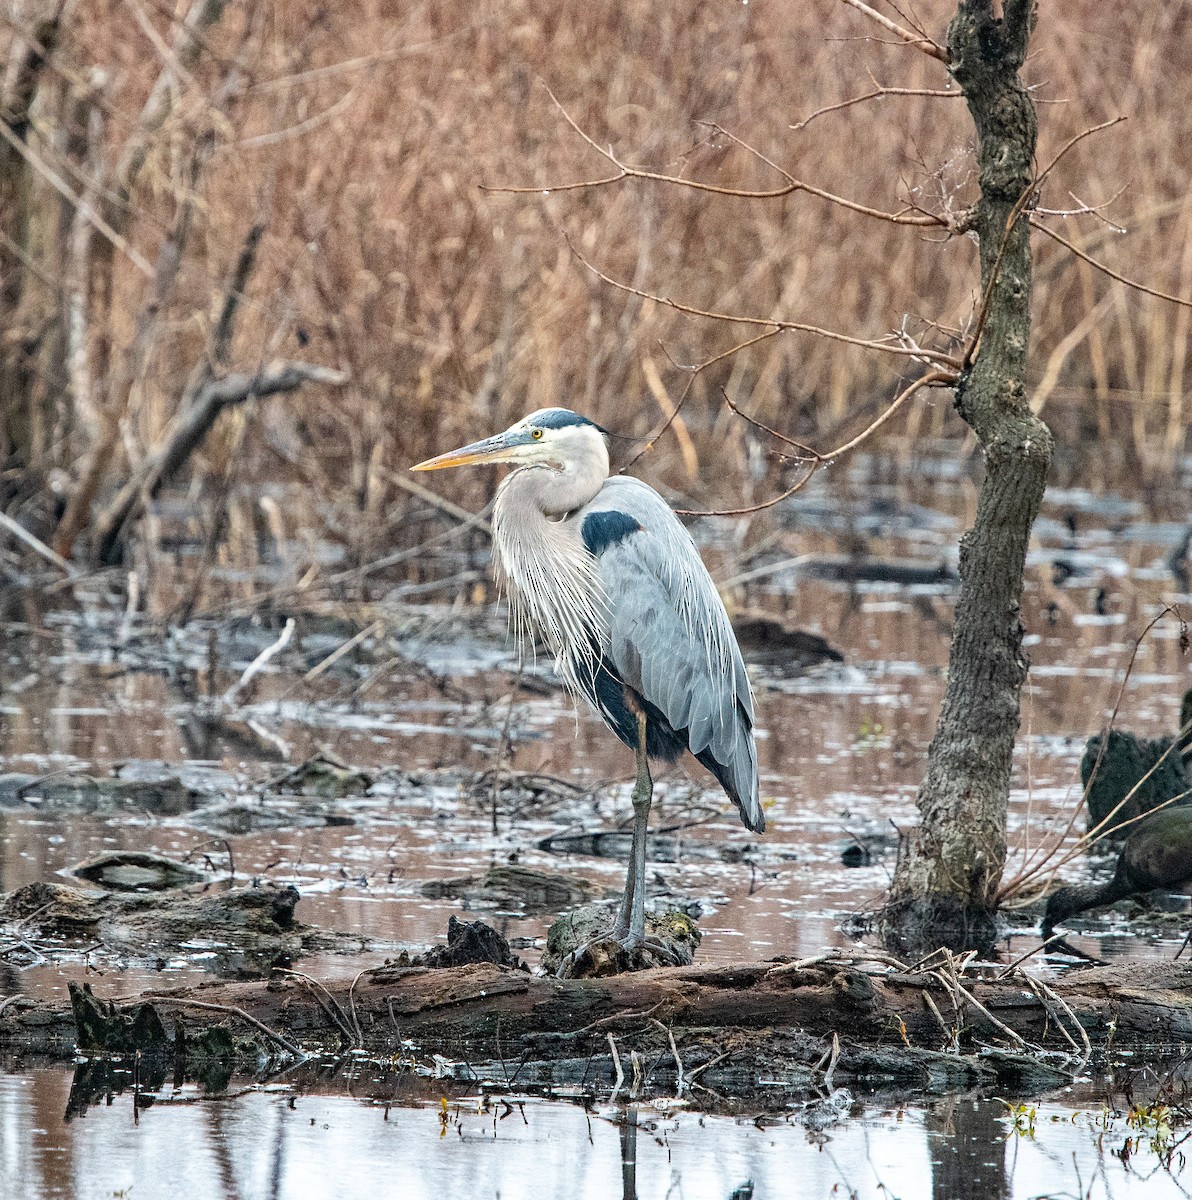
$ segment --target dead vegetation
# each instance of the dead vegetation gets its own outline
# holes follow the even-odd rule
[[[350,572],[443,532],[441,507],[403,479],[405,464],[560,398],[623,434],[643,437],[665,420],[689,380],[692,394],[649,471],[699,507],[741,507],[787,486],[786,467],[765,461],[766,444],[722,399],[791,436],[833,446],[864,426],[899,388],[899,360],[790,330],[716,364],[693,380],[683,367],[719,356],[744,335],[607,286],[576,258],[633,287],[698,307],[822,325],[871,341],[898,334],[956,343],[974,307],[975,259],[961,272],[927,225],[898,230],[784,185],[783,177],[733,139],[854,205],[961,220],[977,188],[963,104],[937,85],[929,57],[877,41],[862,15],[794,7],[631,4],[610,10],[567,4],[545,13],[525,3],[331,11],[304,4],[79,5],[43,0],[7,17],[0,31],[7,63],[3,153],[17,191],[0,197],[5,320],[2,508],[65,556],[124,562],[148,581],[180,534],[199,545],[176,592],[158,586],[145,601],[157,611],[191,611],[231,594],[259,595],[247,572],[272,559],[289,586],[328,581],[322,543],[343,553],[332,593],[357,594],[368,576]],[[1035,220],[1107,266],[1167,296],[1192,292],[1192,214],[1186,192],[1190,84],[1163,51],[1188,39],[1189,13],[1175,5],[1089,9],[1065,0],[1050,7],[1027,74],[1045,114],[1042,161],[1085,128],[1124,115],[1130,123],[1081,142],[1049,177]],[[1080,451],[1080,469],[1129,467],[1162,476],[1184,444],[1189,309],[1126,288],[1039,233],[1034,403]],[[483,190],[482,185],[541,188],[599,177],[610,165],[564,121],[547,87],[594,142],[634,168],[768,195],[748,201],[633,179],[608,187],[530,197]],[[945,405],[915,400],[882,433],[902,445],[958,431]],[[269,398],[264,383],[289,369],[315,385]],[[388,562],[385,577],[421,583],[418,557]],[[476,511],[487,482],[460,478],[456,500]],[[159,482],[189,486],[184,507],[161,504]],[[457,564],[459,591],[482,585],[483,572]],[[267,481],[302,485],[283,504]],[[233,398],[217,420],[211,398]]]

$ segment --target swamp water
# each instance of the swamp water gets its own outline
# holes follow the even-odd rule
[[[348,637],[312,624],[261,678],[248,715],[299,762],[319,751],[372,775],[367,791],[329,804],[272,795],[286,765],[262,761],[263,747],[194,729],[194,690],[218,695],[277,633],[247,621],[197,622],[168,636],[122,625],[118,601],[99,594],[82,612],[45,612],[6,598],[0,658],[0,772],[151,779],[179,770],[196,788],[282,815],[238,833],[197,809],[171,817],[130,807],[67,812],[28,796],[0,808],[0,892],[45,879],[103,850],[146,849],[300,889],[300,920],[372,939],[368,954],[308,956],[295,965],[317,978],[348,978],[398,952],[442,941],[448,915],[461,909],[440,887],[508,862],[582,879],[598,893],[620,890],[625,859],[577,852],[593,845],[567,838],[625,824],[632,762],[595,718],[518,669],[495,621],[450,609],[369,606],[356,627],[384,616],[386,630],[320,673],[307,675]],[[367,1066],[232,1083],[212,1094],[184,1082],[135,1097],[131,1084],[66,1122],[72,1071],[12,1061],[0,1079],[0,1197],[317,1196],[769,1196],[1114,1197],[1186,1195],[1178,1130],[1163,1134],[1127,1123],[1128,1104],[1101,1078],[1037,1100],[981,1095],[819,1096],[759,1118],[609,1102],[611,1079],[589,1088],[583,1101],[511,1093],[484,1103],[456,1081],[425,1081],[421,1091],[376,1086]],[[746,602],[824,636],[845,657],[794,674],[754,661],[767,834],[750,836],[692,763],[660,778],[652,820],[651,895],[701,910],[701,962],[802,956],[854,944],[846,919],[878,903],[893,863],[892,834],[914,821],[914,795],[943,686],[951,618],[947,564],[965,520],[967,482],[923,473],[914,486],[875,488],[860,459],[836,492],[809,489],[770,548],[743,561],[734,552],[735,526],[708,523],[708,557],[721,581],[736,579]],[[1179,514],[1142,501],[1053,489],[1037,526],[1023,610],[1032,665],[1009,824],[1019,860],[1069,821],[1084,740],[1111,711],[1135,640],[1165,603],[1189,600],[1165,561],[1182,536]],[[0,960],[0,996],[64,994],[66,980],[88,978],[99,995],[125,995],[239,969],[213,945],[190,945],[152,961],[105,952],[50,958],[10,936]],[[1121,724],[1150,736],[1173,730],[1187,675],[1178,619],[1165,617],[1143,641],[1124,693]],[[1105,959],[1175,955],[1186,931],[1178,899],[1170,916],[1133,933],[1119,914],[1090,919],[1073,943]],[[516,905],[464,901],[534,963],[552,914]],[[925,568],[913,582],[841,577],[840,547],[863,539],[866,557],[916,561]],[[1026,910],[1005,938],[1007,959],[1037,946],[1037,910]],[[863,866],[845,868],[841,853],[856,844]],[[1063,870],[1076,879],[1091,870],[1084,859]]]

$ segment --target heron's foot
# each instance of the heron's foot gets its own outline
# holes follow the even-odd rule
[[[685,965],[692,961],[691,948],[654,936],[629,934],[618,937],[611,931],[584,942],[565,956],[557,970],[557,976],[561,978],[594,978],[658,967]]]
[[[678,911],[646,915],[644,933],[635,937],[616,922],[606,904],[594,904],[569,911],[558,918],[550,928],[541,962],[544,972],[561,977],[586,977],[692,963],[701,936],[693,917]]]

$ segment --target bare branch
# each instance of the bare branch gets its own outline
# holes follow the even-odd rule
[[[295,627],[294,617],[288,617],[279,637],[256,656],[244,671],[238,681],[226,690],[218,703],[229,709],[236,707],[239,703],[241,696],[255,677],[267,664],[270,660],[287,647],[292,638]]]
[[[22,542],[41,557],[60,569],[69,577],[73,578],[77,573],[75,567],[7,514],[0,510],[0,527]]]
[[[1099,204],[1092,204],[1082,200],[1069,189],[1068,194],[1077,207],[1072,209],[1052,209],[1036,206],[1032,211],[1035,215],[1049,217],[1059,217],[1064,218],[1074,216],[1091,215],[1105,223],[1113,233],[1122,234],[1127,232],[1126,228],[1111,221],[1101,212],[1116,202],[1129,189],[1127,184],[1107,199]]]
[[[948,227],[947,219],[929,213],[909,211],[891,213],[865,206],[796,179],[762,152],[716,123],[700,122],[733,142],[785,177],[793,190],[800,190],[859,214],[897,224],[921,227]]]
[[[930,38],[910,31],[859,0],[842,0],[845,4],[856,9],[877,24],[891,32],[907,44],[947,65],[950,61],[947,50]]]
[[[805,323],[704,310],[621,282],[607,275],[589,262],[565,234],[566,241],[575,257],[600,280],[617,289],[657,303],[688,315],[730,323],[750,325],[768,329],[775,332],[785,330],[810,333],[832,340],[894,355],[919,360],[925,359],[942,366],[959,368],[961,364],[958,357],[941,351],[912,348],[883,341],[859,338]]]
[[[745,413],[732,401],[722,386],[720,391],[722,398],[729,409],[755,428],[784,443],[798,452],[797,460],[813,459],[818,457],[815,451],[804,443],[798,442],[788,437],[761,421]]]
[[[1032,227],[1044,233],[1063,246],[1080,259],[1099,271],[1118,282],[1138,292],[1187,308],[1192,308],[1192,300],[1157,290],[1122,275],[1082,250],[1073,243],[1047,226],[1042,221],[1031,219]]]
[[[1099,132],[1106,130],[1127,120],[1126,116],[1118,115],[1096,125],[1086,128],[1069,139],[1053,158],[1046,168],[1037,175],[1033,183],[1033,190],[1037,191],[1061,160],[1078,144],[1085,139]]]
[[[862,215],[896,224],[918,227],[948,227],[945,219],[929,214],[907,212],[891,213],[863,205],[799,180],[749,144],[714,123],[706,124],[757,158],[783,177],[786,182],[783,186],[765,190],[751,190],[719,186],[626,164],[609,149],[601,146],[579,126],[548,87],[547,93],[567,122],[582,140],[616,168],[616,173],[598,178],[543,187],[479,185],[483,191],[507,194],[549,194],[555,192],[597,189],[629,179],[650,181],[735,199],[760,200],[775,199],[803,192]]]
[[[843,110],[884,96],[916,96],[955,99],[964,95],[959,89],[927,89],[892,87],[877,85],[874,90],[815,110],[802,120],[789,126],[791,130],[802,131],[814,120],[824,115]]]
[[[820,467],[844,455],[864,442],[899,411],[916,392],[926,386],[954,386],[958,377],[950,371],[932,370],[910,384],[895,398],[887,408],[858,435],[835,449],[824,453],[812,452],[812,458],[804,475],[793,485],[781,494],[761,503],[740,509],[699,511],[695,510],[675,509],[678,514],[688,516],[737,516],[748,515],[772,507],[793,495],[804,487]]]
[[[963,361],[966,368],[975,360],[986,321],[988,317],[994,289],[1013,228],[1038,192],[1046,179],[1068,152],[1088,136],[1111,127],[1126,119],[1122,116],[1118,116],[1088,128],[1073,136],[1059,151],[1044,170],[1033,178],[1024,189],[1007,217],[997,255],[987,280],[977,321],[971,338],[966,348]],[[1052,232],[1036,222],[1030,221],[1036,227]]]
[[[101,216],[92,210],[91,206],[78,196],[74,192],[58,173],[28,147],[23,139],[17,136],[6,120],[0,117],[0,136],[36,171],[40,174],[97,230],[115,247],[121,251],[137,269],[148,278],[153,278],[154,270],[145,258],[133,247]]]
[[[103,562],[109,557],[126,525],[146,499],[151,499],[170,476],[177,471],[204,438],[222,411],[252,399],[294,390],[307,382],[341,387],[350,378],[346,372],[298,361],[284,361],[269,364],[255,375],[234,373],[207,382],[179,416],[159,447],[144,460],[97,520],[95,525],[96,557]]]
[[[663,346],[663,351],[675,367],[688,373],[689,378],[678,401],[674,403],[672,411],[657,432],[650,436],[640,450],[620,468],[620,474],[637,462],[642,456],[651,451],[656,443],[667,431],[678,417],[689,395],[696,377],[701,373],[717,363],[724,361],[741,351],[779,334],[783,330],[776,328],[772,328],[733,346],[726,350],[694,366],[684,366],[675,362]]]

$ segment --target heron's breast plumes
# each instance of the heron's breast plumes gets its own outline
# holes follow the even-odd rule
[[[535,635],[544,641],[554,656],[556,669],[573,691],[580,691],[575,675],[576,663],[593,665],[601,649],[608,645],[609,607],[592,554],[587,550],[573,520],[551,521],[524,493],[525,487],[509,486],[517,477],[511,475],[498,492],[493,521],[495,575],[510,604],[511,626],[523,654],[532,652]]]

